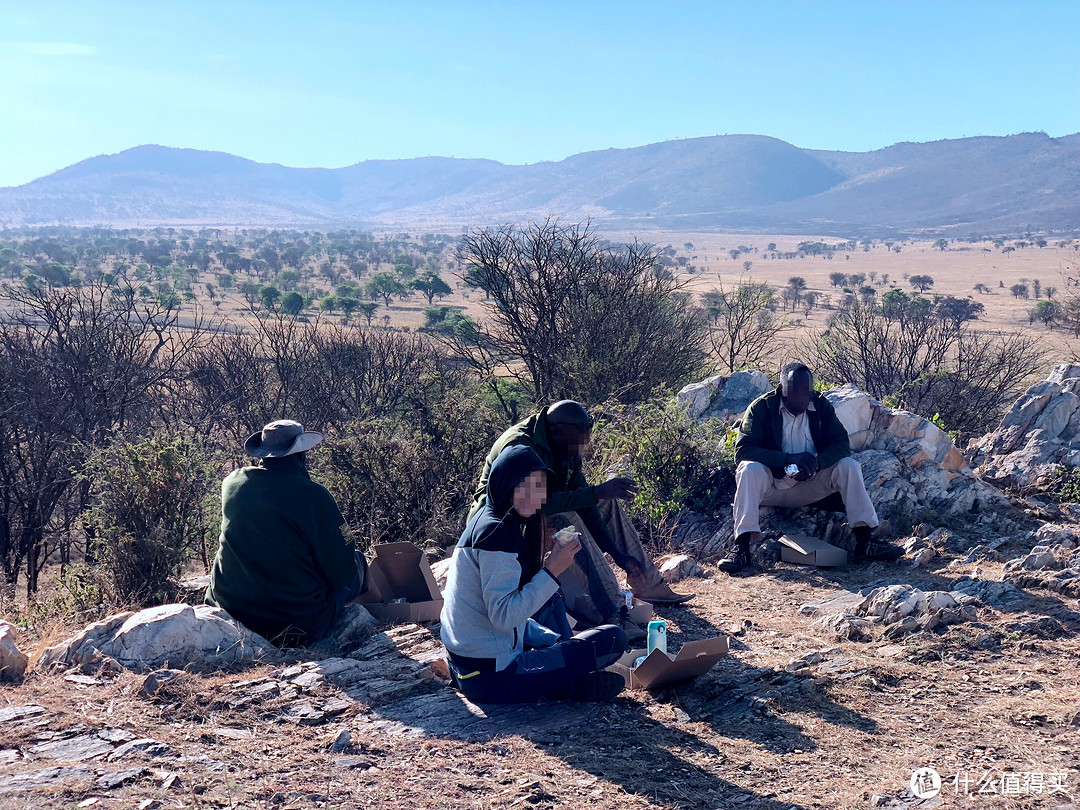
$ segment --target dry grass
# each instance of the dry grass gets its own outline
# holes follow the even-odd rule
[[[954,774],[1011,771],[1068,771],[1071,791],[1080,785],[1078,698],[1080,694],[1080,602],[1056,594],[1032,592],[1024,611],[1009,614],[983,608],[977,622],[891,644],[882,638],[866,643],[840,642],[821,634],[797,608],[807,601],[857,588],[876,577],[912,573],[900,567],[828,571],[780,565],[768,575],[742,579],[724,577],[687,583],[700,593],[689,609],[663,608],[674,639],[706,637],[751,622],[726,659],[702,679],[654,694],[629,692],[610,707],[584,707],[555,730],[485,733],[483,723],[466,735],[437,733],[438,717],[424,722],[427,736],[399,733],[385,723],[400,716],[400,704],[370,706],[360,703],[328,724],[310,727],[279,721],[285,695],[272,695],[235,707],[227,699],[237,683],[268,676],[266,667],[229,675],[186,675],[149,699],[137,696],[141,677],[130,673],[86,687],[34,673],[23,685],[0,690],[0,704],[40,704],[55,712],[49,729],[117,727],[164,742],[193,760],[180,767],[172,760],[145,761],[149,773],[136,783],[107,791],[71,785],[64,794],[0,796],[0,807],[53,807],[99,795],[103,806],[132,806],[150,797],[162,807],[510,807],[847,808],[867,806],[872,794],[898,795],[917,766],[934,765],[947,780],[946,806],[1054,807],[1066,797],[996,797],[992,805],[949,795]],[[1037,615],[1051,615],[1066,629],[1059,638],[1010,630],[1010,625]],[[351,768],[337,763],[326,747],[340,727],[352,731]],[[785,668],[809,651],[828,651],[822,663],[788,672]],[[28,747],[35,731],[7,736],[0,747]],[[44,767],[50,763],[23,761],[0,768],[8,773]],[[974,642],[984,632],[1001,644],[985,650]],[[914,572],[911,582],[938,581],[936,572]],[[313,699],[332,698],[338,690],[325,686]],[[993,566],[982,565],[984,578],[999,573]]]

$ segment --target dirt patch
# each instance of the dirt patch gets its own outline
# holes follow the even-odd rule
[[[662,608],[673,643],[733,631],[731,655],[697,681],[653,693],[626,693],[613,704],[554,704],[482,710],[459,699],[429,664],[440,652],[429,627],[405,626],[375,637],[344,663],[264,667],[212,678],[188,673],[167,681],[151,696],[139,694],[145,675],[34,676],[0,692],[0,777],[0,809],[68,806],[167,807],[536,807],[815,808],[965,806],[1022,808],[1066,806],[1080,784],[1080,604],[1072,597],[1036,587],[1022,588],[1023,601],[1003,611],[980,604],[974,620],[891,641],[875,626],[868,641],[839,641],[799,607],[816,600],[838,606],[876,582],[904,579],[921,588],[928,572],[882,565],[825,572],[781,564],[762,576],[687,581],[700,596],[688,607]],[[941,796],[921,803],[906,792],[913,769],[935,767],[945,782]],[[1000,795],[1011,774],[1043,773],[1043,792],[1017,795]],[[999,795],[976,795],[967,778],[996,782]],[[1064,774],[1064,791],[1049,792],[1052,774]]]

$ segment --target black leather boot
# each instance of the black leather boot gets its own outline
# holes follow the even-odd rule
[[[756,537],[759,542],[761,537],[760,532],[745,532],[736,538],[736,547],[728,556],[720,560],[718,564],[719,569],[729,574],[739,573],[752,566],[752,558],[750,544],[751,538]]]
[[[894,561],[904,555],[904,551],[900,548],[881,540],[875,539],[871,537],[872,528],[865,526],[856,526],[852,530],[855,539],[855,543],[853,559],[856,564],[879,561],[886,562]]]

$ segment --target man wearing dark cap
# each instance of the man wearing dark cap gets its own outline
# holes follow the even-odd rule
[[[313,642],[325,636],[349,604],[365,590],[366,560],[343,535],[344,519],[329,491],[308,477],[305,452],[323,440],[321,434],[304,430],[298,421],[280,420],[270,423],[244,443],[247,454],[262,461],[260,465],[244,467],[229,474],[222,483],[222,519],[220,541],[205,602],[224,609],[245,626],[281,646],[296,646]]]
[[[892,561],[903,555],[903,550],[871,536],[879,520],[866,489],[860,464],[852,458],[848,434],[826,397],[813,390],[813,376],[807,365],[792,362],[782,369],[778,388],[756,399],[748,407],[739,426],[735,447],[737,489],[733,506],[736,549],[717,566],[729,574],[739,573],[751,565],[751,546],[760,542],[759,506],[795,507],[813,504],[839,492],[855,539],[854,562]]]
[[[639,491],[636,482],[628,478],[615,478],[595,486],[590,486],[583,474],[582,455],[590,443],[593,420],[581,404],[567,399],[555,403],[505,431],[495,443],[486,460],[475,493],[470,517],[483,506],[490,466],[505,448],[518,445],[530,447],[554,473],[550,477],[550,492],[544,511],[552,523],[571,524],[581,533],[581,551],[576,555],[574,564],[559,577],[568,611],[581,622],[592,625],[615,622],[624,603],[617,578],[604,557],[604,551],[626,572],[628,587],[638,599],[658,604],[673,604],[688,601],[693,595],[675,593],[665,584],[619,501],[632,499]]]

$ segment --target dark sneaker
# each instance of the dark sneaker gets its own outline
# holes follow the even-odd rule
[[[859,564],[869,562],[891,562],[901,558],[904,554],[903,549],[881,540],[871,538],[863,542],[856,542],[854,553],[854,563]]]
[[[611,702],[625,689],[625,680],[622,675],[604,670],[600,670],[588,674],[573,684],[570,689],[568,699],[573,700],[595,702]]]

